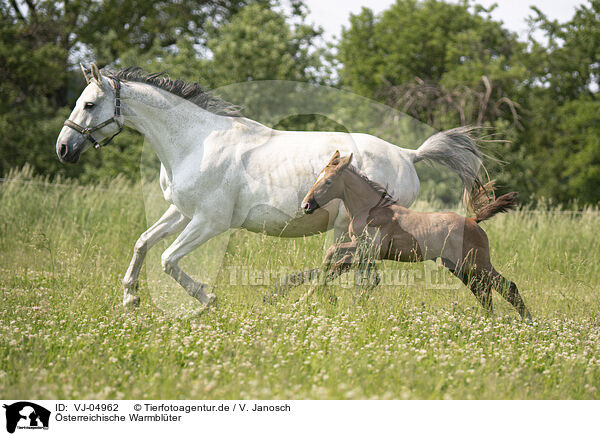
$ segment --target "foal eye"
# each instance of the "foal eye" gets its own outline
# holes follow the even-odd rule
[[[87,102],[84,107],[87,109],[91,109],[92,108],[96,105],[95,104],[91,102]]]

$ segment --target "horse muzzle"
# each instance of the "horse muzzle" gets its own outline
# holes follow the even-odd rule
[[[57,155],[60,161],[64,163],[72,163],[74,164],[78,162],[80,157],[81,151],[81,147],[79,146],[71,147],[65,143],[58,143],[57,146]]]
[[[311,198],[311,200],[303,202],[301,206],[302,209],[305,214],[312,214],[315,210],[319,208],[319,206],[315,200]]]

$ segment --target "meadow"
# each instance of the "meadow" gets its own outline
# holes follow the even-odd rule
[[[121,279],[128,264],[134,243],[149,219],[165,210],[162,200],[145,201],[141,187],[119,179],[92,187],[65,180],[42,180],[22,171],[0,185],[0,395],[4,398],[126,399],[131,398],[208,399],[254,398],[345,399],[600,399],[600,216],[596,208],[574,213],[554,207],[526,208],[496,217],[483,225],[489,236],[493,261],[499,271],[516,282],[535,320],[524,324],[507,303],[494,295],[495,315],[487,315],[478,306],[471,292],[433,263],[405,265],[386,262],[378,267],[384,276],[409,279],[386,283],[355,301],[353,288],[342,280],[332,286],[338,298],[336,305],[317,295],[309,299],[300,298],[306,287],[295,290],[288,297],[264,301],[269,278],[265,272],[317,267],[330,238],[329,234],[297,239],[277,239],[240,230],[230,232],[225,240],[200,249],[182,263],[196,275],[211,270],[216,284],[217,305],[195,316],[196,303],[160,272],[159,256],[166,242],[151,250],[140,285],[141,305],[135,312],[122,311]],[[424,280],[433,272],[435,284]],[[432,207],[420,202],[416,208]]]

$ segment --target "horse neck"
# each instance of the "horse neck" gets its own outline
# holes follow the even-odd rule
[[[382,194],[373,187],[362,177],[356,172],[346,167],[342,174],[344,186],[343,199],[345,207],[349,214],[351,219],[354,220],[361,214],[367,214],[374,207],[382,201]]]
[[[122,86],[123,113],[125,124],[143,134],[157,154],[162,164],[170,171],[186,159],[196,148],[201,147],[203,142],[201,138],[208,136],[211,131],[227,129],[231,126],[231,119],[227,117],[216,115],[180,97],[148,84],[133,82],[124,82]]]

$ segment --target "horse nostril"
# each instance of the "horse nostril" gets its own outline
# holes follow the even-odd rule
[[[305,212],[303,213],[310,214],[314,211],[313,210],[311,206],[311,202],[306,202],[307,203],[303,203],[301,206],[304,211]]]
[[[66,144],[62,143],[60,146],[59,155],[59,157],[64,158],[65,158],[68,153],[68,148]]]

